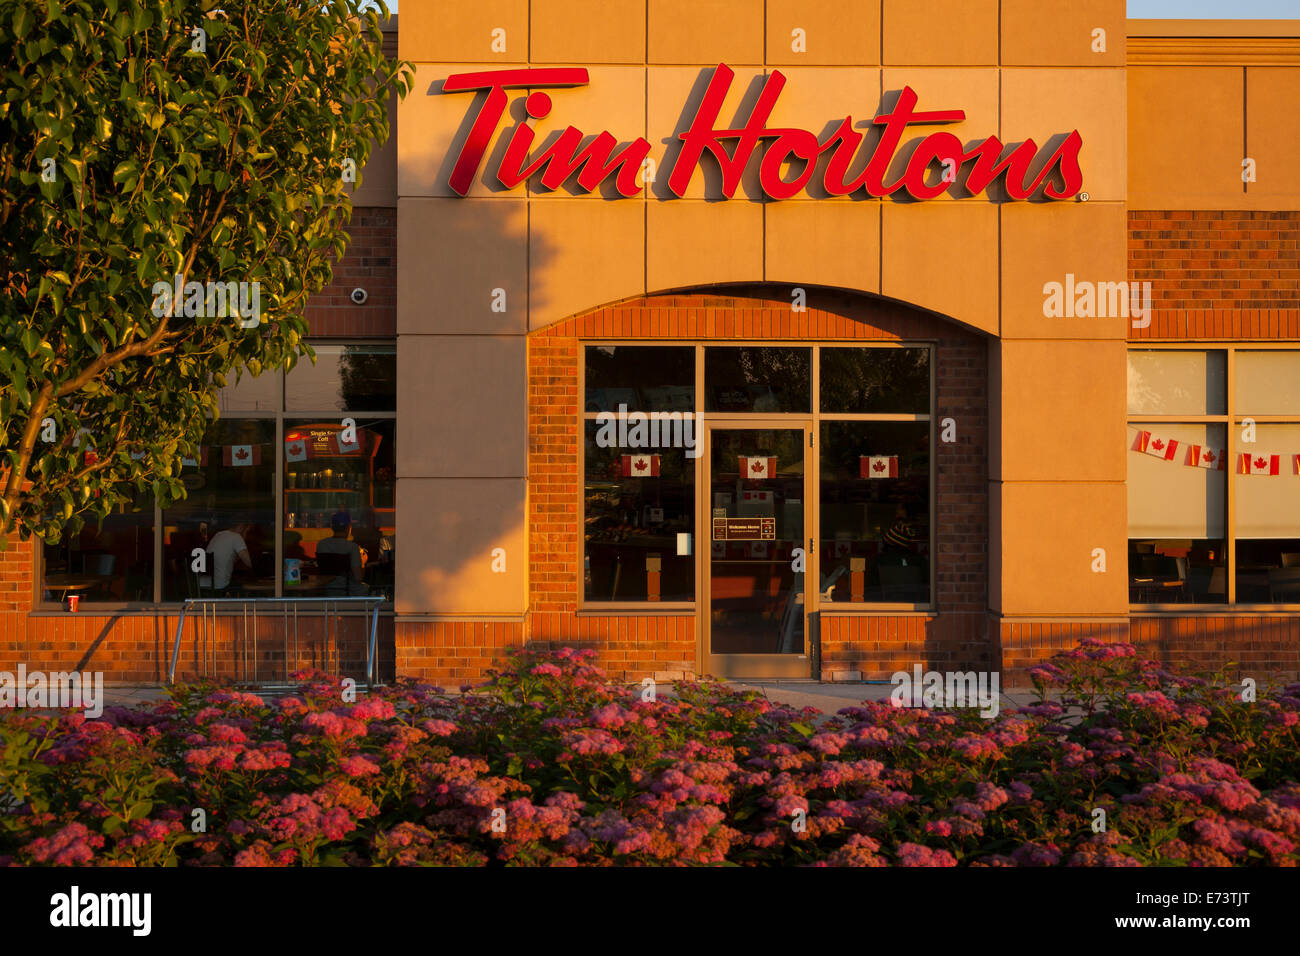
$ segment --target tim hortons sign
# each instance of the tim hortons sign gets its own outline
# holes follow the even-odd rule
[[[966,149],[955,134],[934,131],[919,141],[898,178],[888,182],[889,171],[907,128],[964,121],[964,110],[916,112],[917,94],[904,86],[891,110],[877,114],[870,123],[882,131],[859,173],[851,173],[865,138],[848,115],[823,142],[810,130],[766,126],[787,79],[778,69],[766,77],[751,113],[740,128],[719,128],[719,116],[735,74],[723,63],[716,69],[688,128],[677,137],[682,143],[666,179],[669,191],[682,197],[698,164],[707,153],[721,166],[723,195],[732,198],[756,149],[766,141],[759,165],[759,184],[771,199],[787,199],[805,189],[821,169],[820,185],[833,197],[862,191],[871,196],[890,196],[902,190],[915,199],[932,199],[956,186],[975,196],[1002,177],[1006,194],[1012,199],[1025,200],[1040,190],[1049,199],[1068,199],[1079,193],[1083,180],[1078,158],[1082,141],[1077,129],[1062,138],[1054,148],[1040,150],[1031,138],[1009,150],[993,135]],[[638,176],[652,146],[642,137],[619,148],[618,138],[604,130],[588,142],[584,131],[569,125],[551,144],[531,155],[535,133],[524,121],[513,130],[494,175],[508,189],[540,173],[540,184],[554,190],[573,179],[579,189],[591,192],[610,179],[620,196],[631,197],[639,193]],[[442,93],[486,92],[448,180],[458,195],[466,195],[506,110],[509,90],[531,89],[523,104],[529,117],[543,119],[552,113],[552,97],[542,90],[586,85],[590,81],[586,68],[502,69],[452,75],[444,82]],[[787,181],[781,171],[786,164],[799,173]]]

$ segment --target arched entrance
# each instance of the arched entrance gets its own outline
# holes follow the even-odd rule
[[[630,300],[562,321],[530,335],[530,566],[530,638],[564,640],[574,631],[632,671],[705,673],[725,677],[823,678],[835,673],[877,675],[918,660],[987,663],[987,339],[939,316],[867,296],[809,289],[806,310],[793,310],[790,288],[767,285],[673,293]],[[556,411],[571,394],[579,413],[567,419]],[[577,510],[573,520],[564,516],[565,499]],[[941,435],[946,417],[961,424]]]

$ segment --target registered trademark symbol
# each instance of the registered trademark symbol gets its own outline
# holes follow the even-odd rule
[[[1079,201],[1084,202],[1088,202],[1090,198],[1089,193],[1085,191],[1078,194]]]

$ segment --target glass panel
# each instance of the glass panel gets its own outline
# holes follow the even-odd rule
[[[392,600],[395,562],[395,420],[357,421],[355,435],[349,435],[338,422],[286,421],[284,457],[284,592],[321,596],[360,596],[379,593]]]
[[[75,535],[67,535],[57,544],[46,543],[43,548],[43,600],[65,602],[68,597],[76,595],[80,603],[153,602],[154,550],[154,511],[151,495],[141,494],[130,504],[121,506],[118,511],[103,518],[102,522],[90,521]]]
[[[256,378],[245,370],[236,382],[236,372],[231,372],[227,379],[227,386],[218,390],[218,408],[223,415],[236,412],[265,411],[271,412],[278,411],[281,397],[281,374],[279,369],[264,371]]]
[[[820,403],[822,413],[928,413],[930,400],[929,348],[853,348],[823,347],[820,353]]]
[[[584,409],[588,412],[610,411],[618,413],[620,404],[626,405],[628,411],[694,411],[694,347],[624,346],[588,346],[585,350],[586,375]]]
[[[752,347],[710,347],[705,349],[705,366],[706,410],[710,412],[754,413],[811,412],[811,350],[806,348]]]
[[[625,449],[597,441],[598,423],[587,421],[584,494],[585,542],[584,594],[589,602],[632,601],[690,601],[694,599],[694,459],[687,457],[685,448],[656,447]]]
[[[1238,445],[1243,453],[1235,465],[1237,603],[1300,603],[1300,481],[1297,477],[1298,459],[1300,455],[1300,424],[1259,424],[1256,429],[1256,443]],[[1242,461],[1248,449],[1249,463]]]
[[[394,411],[396,407],[396,347],[388,344],[363,344],[359,345],[313,345],[317,358],[316,365],[303,358],[285,377],[285,408],[289,411]]]
[[[181,477],[189,492],[186,499],[164,512],[164,600],[174,601],[189,597],[232,595],[271,596],[275,592],[273,475],[276,461],[273,420],[225,419],[210,424],[204,439],[200,458],[182,466]],[[206,571],[192,572],[192,552],[197,547],[206,551]]]
[[[925,604],[930,602],[929,543],[929,424],[924,422],[822,422],[820,443],[821,601]]]
[[[1300,351],[1237,351],[1235,355],[1235,415],[1287,415],[1300,412]]]
[[[1222,351],[1132,350],[1128,354],[1128,411],[1133,414],[1179,415],[1226,414],[1226,353]]]
[[[1128,428],[1129,601],[1136,604],[1221,603],[1226,601],[1225,521],[1226,497],[1226,425],[1162,424],[1136,424]]]
[[[804,544],[804,431],[786,429],[714,429],[712,435],[709,501],[711,519],[710,578],[710,653],[715,654],[802,654],[805,650],[804,605],[804,573],[794,571],[793,549]]]

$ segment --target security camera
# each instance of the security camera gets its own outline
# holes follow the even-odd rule
[[[367,301],[368,295],[365,289],[359,288],[352,289],[350,296],[351,300],[354,304],[361,305]]]

